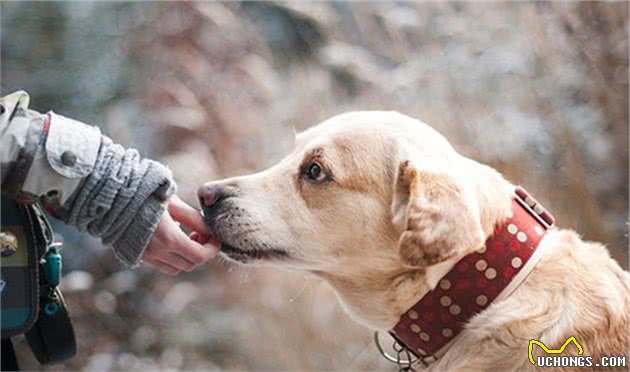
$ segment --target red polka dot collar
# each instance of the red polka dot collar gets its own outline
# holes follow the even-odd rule
[[[516,187],[512,205],[512,214],[503,225],[496,228],[494,234],[487,239],[483,250],[465,256],[439,281],[437,286],[423,297],[416,304],[403,314],[400,320],[390,332],[393,337],[426,364],[434,363],[439,356],[443,355],[470,319],[485,309],[498,297],[504,298],[519,285],[537,262],[536,248],[546,232],[554,223],[553,216],[521,187]]]

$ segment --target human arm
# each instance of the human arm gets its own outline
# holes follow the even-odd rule
[[[2,193],[13,198],[42,201],[48,211],[65,222],[102,239],[104,243],[112,245],[116,256],[128,265],[137,265],[147,248],[148,253],[167,251],[186,256],[191,252],[203,250],[203,254],[194,255],[193,265],[203,262],[217,253],[216,244],[209,243],[206,247],[194,240],[170,239],[173,235],[181,237],[181,230],[175,230],[170,211],[181,209],[182,202],[174,197],[175,183],[169,169],[157,162],[141,157],[136,150],[124,148],[100,133],[99,129],[50,112],[44,115],[28,109],[28,96],[22,91],[0,99],[2,110],[0,116],[0,161]],[[174,260],[165,263],[176,269],[186,270],[191,268],[179,264]],[[207,237],[204,224],[195,223],[192,227]],[[188,210],[187,215],[198,212]],[[152,263],[153,259],[149,257],[147,262]],[[168,245],[161,243],[168,240]]]

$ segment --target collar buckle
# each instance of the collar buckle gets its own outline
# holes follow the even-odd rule
[[[398,341],[395,337],[393,339],[392,348],[396,353],[396,357],[384,350],[380,342],[379,335],[379,331],[374,331],[374,342],[380,354],[388,361],[398,366],[399,372],[409,372],[426,369],[438,360],[435,356],[424,357],[418,357],[404,344]]]
[[[554,225],[555,221],[553,216],[535,199],[521,186],[516,186],[514,192],[516,201],[533,217],[542,225],[544,226],[546,230],[550,229]]]

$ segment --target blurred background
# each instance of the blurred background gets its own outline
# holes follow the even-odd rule
[[[292,134],[340,112],[357,109],[392,109],[420,118],[445,134],[460,152],[497,168],[512,181],[523,185],[554,213],[560,226],[577,229],[586,239],[604,242],[624,268],[628,268],[628,3],[591,2],[559,3],[367,3],[317,2],[265,3],[173,2],[1,2],[1,87],[3,95],[20,88],[29,92],[33,109],[54,111],[98,126],[117,141],[167,163],[174,170],[183,198],[196,205],[195,189],[204,181],[251,172],[273,164],[288,151]],[[64,288],[80,345],[77,358],[45,369],[128,370],[187,369],[320,370],[393,370],[378,354],[371,341],[371,333],[348,318],[325,283],[299,273],[235,267],[218,260],[197,271],[169,279],[145,268],[129,271],[95,240],[56,224],[66,243]],[[17,347],[25,369],[39,368],[22,339]]]

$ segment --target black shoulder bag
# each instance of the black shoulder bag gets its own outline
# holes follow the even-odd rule
[[[18,366],[11,342],[11,337],[24,333],[33,353],[41,364],[60,362],[73,356],[76,352],[76,345],[74,333],[64,300],[58,287],[61,274],[61,243],[55,243],[51,228],[38,203],[22,203],[2,196],[1,202],[0,239],[1,258],[0,283],[0,313],[2,348],[2,370],[17,370]]]

